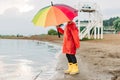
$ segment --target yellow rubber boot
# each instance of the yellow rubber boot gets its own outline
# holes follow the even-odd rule
[[[72,64],[72,69],[70,73],[70,74],[75,75],[73,74],[78,74],[79,72],[78,65],[76,64]]]
[[[68,69],[64,71],[65,74],[69,74],[72,70],[72,64],[74,63],[68,63]]]

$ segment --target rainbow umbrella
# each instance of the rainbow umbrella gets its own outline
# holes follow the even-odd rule
[[[35,16],[34,17],[32,21],[33,22],[35,26],[41,26],[45,27],[50,26],[55,26],[61,24],[65,22],[67,22],[71,20],[74,20],[72,19],[78,15],[78,11],[75,9],[67,5],[63,4],[53,4],[51,1],[51,5],[45,7],[39,10]]]

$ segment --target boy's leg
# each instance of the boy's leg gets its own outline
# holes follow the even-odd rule
[[[69,63],[72,63],[72,59],[70,54],[66,54],[67,59]]]
[[[69,54],[66,54],[66,55],[68,62],[68,69],[64,71],[66,74],[70,73],[72,69],[72,63],[73,65],[72,60]]]
[[[69,55],[71,59],[73,64],[76,64],[77,62],[76,56],[74,55],[70,55],[72,54]]]

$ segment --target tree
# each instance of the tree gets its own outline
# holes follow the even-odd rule
[[[48,32],[48,35],[57,35],[58,33],[56,30],[52,29],[51,28]]]
[[[105,27],[109,27],[113,26],[113,22],[119,18],[120,17],[114,17],[103,21],[103,26]]]
[[[113,22],[113,25],[116,31],[116,32],[120,31],[120,18],[119,18]]]

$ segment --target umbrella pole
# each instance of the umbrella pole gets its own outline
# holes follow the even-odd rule
[[[51,4],[53,7],[53,2],[51,0]]]

